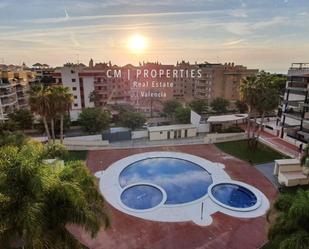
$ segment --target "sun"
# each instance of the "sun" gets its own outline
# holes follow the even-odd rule
[[[128,41],[127,46],[130,51],[134,53],[140,53],[144,52],[148,45],[147,38],[141,35],[137,34],[132,36],[128,39]]]

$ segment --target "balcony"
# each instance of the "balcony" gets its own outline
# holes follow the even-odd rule
[[[16,92],[14,91],[0,91],[0,98],[6,97],[10,97],[16,95]]]
[[[287,87],[290,88],[303,88],[307,89],[308,85],[306,82],[296,81],[289,81]]]
[[[291,108],[292,109],[288,109],[282,114],[284,115],[291,118],[299,120],[302,120],[302,112],[298,111],[296,111]]]
[[[16,104],[17,103],[17,99],[15,98],[10,98],[6,99],[2,99],[1,102],[3,107],[7,106],[11,106]]]

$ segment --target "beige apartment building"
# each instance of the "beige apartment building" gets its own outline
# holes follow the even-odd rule
[[[28,96],[27,92],[29,89],[29,82],[34,78],[31,72],[26,70],[20,69],[5,69],[3,68],[0,72],[0,123],[8,119],[7,115],[17,109],[24,108],[28,108]]]
[[[241,81],[248,76],[256,75],[258,73],[258,69],[247,69],[247,67],[240,65],[236,65],[233,63],[218,64],[207,63],[197,65],[201,69],[202,77],[197,79],[195,86],[195,98],[208,100],[210,102],[217,97],[221,97],[226,99],[230,101],[234,101],[239,99],[239,91],[238,91]]]

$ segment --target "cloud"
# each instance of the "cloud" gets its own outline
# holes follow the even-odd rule
[[[231,16],[239,18],[247,18],[248,16],[245,10],[241,9],[236,9],[238,10],[232,10],[230,14]]]
[[[44,24],[49,23],[59,23],[69,21],[67,20],[74,21],[85,21],[101,19],[111,19],[126,18],[147,17],[157,17],[172,16],[189,15],[187,16],[194,15],[203,15],[211,12],[213,11],[174,11],[170,12],[158,12],[146,13],[124,14],[115,14],[101,15],[79,16],[70,16],[70,18],[56,17],[58,18],[46,18],[32,19],[25,22]]]
[[[251,34],[258,30],[263,29],[270,28],[276,26],[284,25],[287,23],[287,19],[284,17],[277,16],[279,17],[274,17],[268,20],[264,21],[252,22],[254,21],[248,22],[235,22],[227,23],[225,27],[228,32],[238,35],[246,35]]]

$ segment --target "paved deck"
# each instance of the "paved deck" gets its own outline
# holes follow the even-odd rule
[[[274,135],[268,133],[264,131],[262,131],[260,137],[263,140],[269,143],[270,146],[294,158],[298,158],[299,156],[299,148],[282,139]]]
[[[176,223],[154,222],[137,218],[123,213],[110,206],[110,212],[112,220],[112,228],[106,231],[101,230],[95,239],[92,239],[80,229],[75,227],[70,229],[72,233],[91,249],[209,249],[253,249],[258,248],[267,240],[267,223],[265,217],[261,217],[252,219],[242,219],[236,218],[219,213],[213,215],[214,221],[210,226],[202,227],[189,222]],[[191,154],[206,158],[212,161],[224,163],[227,171],[232,179],[243,181],[256,187],[262,191],[272,202],[277,194],[276,190],[272,183],[260,172],[252,166],[245,162],[235,158],[222,152],[213,145],[188,145],[186,146],[166,146],[150,148],[121,149],[98,151],[90,151],[88,156],[87,165],[92,172],[104,169],[117,160],[133,154],[151,151],[177,151]]]

